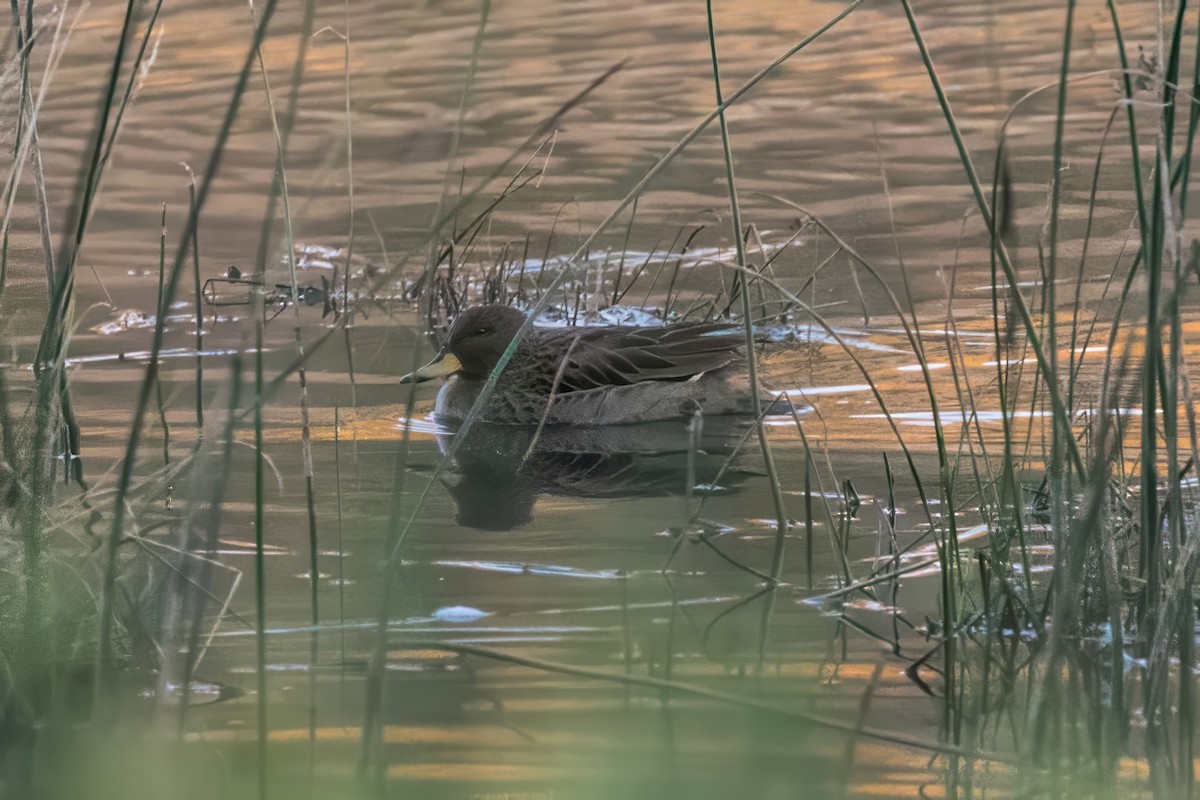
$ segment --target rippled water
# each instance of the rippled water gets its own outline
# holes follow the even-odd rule
[[[832,615],[817,596],[869,571],[887,547],[885,455],[898,471],[900,452],[861,373],[819,329],[764,354],[764,385],[795,399],[816,457],[811,493],[835,498],[847,479],[863,503],[845,541],[819,516],[810,538],[801,523],[788,538],[782,591],[761,595],[759,579],[728,560],[768,570],[774,546],[774,501],[752,446],[733,471],[715,474],[738,435],[708,431],[710,463],[695,464],[700,491],[684,497],[689,449],[680,427],[639,443],[561,441],[533,468],[518,474],[511,457],[522,444],[493,437],[441,479],[433,479],[447,437],[427,421],[427,391],[409,424],[397,377],[430,352],[414,309],[382,302],[359,320],[353,334],[354,386],[340,335],[312,355],[307,370],[314,429],[320,632],[312,658],[307,520],[295,382],[268,406],[267,613],[273,780],[335,797],[355,773],[392,519],[410,520],[389,616],[383,747],[396,793],[422,797],[899,796],[941,790],[941,767],[920,750],[846,736],[802,715],[937,741],[942,709],[904,669],[928,648],[919,629],[938,613],[936,579],[912,575],[895,598]],[[615,64],[624,66],[560,120],[542,178],[501,203],[465,261],[484,266],[524,253],[529,271],[570,254],[658,159],[715,104],[703,4],[678,2],[530,2],[492,3],[457,138],[459,107],[481,9],[473,2],[350,3],[317,9],[286,164],[295,238],[309,250],[300,283],[317,287],[343,259],[352,230],[356,269],[386,269],[411,256],[415,276],[444,187],[453,198],[515,153],[515,162],[461,211],[462,223],[484,208],[536,149],[521,144],[566,101]],[[843,255],[805,284],[836,246],[809,228],[793,240],[801,213],[774,195],[816,214],[878,268],[889,291],[916,307],[929,342],[945,340],[951,281],[957,338],[982,376],[993,359],[986,234],[901,8],[870,1],[768,78],[729,113],[743,219],[760,231],[782,285],[814,301],[881,387],[924,474],[936,476],[925,387],[885,291],[860,269],[855,287]],[[189,207],[186,165],[203,172],[251,36],[246,6],[166,3],[152,57],[106,173],[81,258],[71,372],[89,478],[104,488],[125,446],[157,289],[162,204],[172,254]],[[1063,11],[1055,3],[1018,1],[917,3],[917,13],[980,173],[989,180],[999,125],[1014,102],[1057,76]],[[228,605],[196,674],[236,696],[191,710],[187,735],[228,756],[231,785],[251,784],[254,732],[253,458],[246,447],[233,458],[211,588]],[[684,151],[595,246],[636,261],[689,242],[685,296],[715,291],[731,247],[720,139],[715,126]],[[201,277],[254,271],[276,154],[267,98],[255,73],[199,227]],[[111,3],[80,10],[38,119],[53,220],[61,231],[123,9]],[[843,7],[837,2],[717,2],[718,47],[726,94]],[[1021,104],[1009,128],[1019,265],[1034,277],[1054,122],[1052,90]],[[1111,73],[1071,85],[1063,247],[1073,271],[1079,256],[1092,164],[1118,94]],[[4,309],[17,363],[30,360],[45,287],[32,199],[17,210]],[[1128,144],[1106,149],[1084,302],[1095,309],[1133,217],[1127,186]],[[784,717],[707,698],[567,676],[443,649],[447,642],[612,673],[688,682],[794,711]],[[229,364],[253,336],[252,310],[234,305],[206,309],[205,399],[211,427],[228,404]],[[162,371],[176,459],[195,434],[191,301],[173,315]],[[290,6],[278,12],[263,50],[278,113],[286,110],[302,15]],[[792,416],[769,418],[789,516],[803,518],[807,459]],[[1117,64],[1106,10],[1095,3],[1079,10],[1072,70],[1081,75]],[[291,310],[267,325],[270,375],[294,359]],[[909,477],[895,488],[903,542],[921,535],[924,515]],[[1148,10],[1133,7],[1124,21],[1131,54],[1154,34]],[[286,282],[280,224],[264,246],[269,281]],[[625,304],[664,302],[649,270]],[[299,312],[308,341],[326,330],[319,305]],[[354,221],[347,170],[347,31]],[[149,473],[162,434],[154,427],[141,460]],[[174,494],[203,497],[204,478]],[[944,422],[963,421],[954,403],[941,409]],[[703,497],[702,530],[687,522]],[[1000,437],[999,425],[982,414],[985,435]]]

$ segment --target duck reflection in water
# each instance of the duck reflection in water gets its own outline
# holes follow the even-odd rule
[[[458,505],[461,525],[505,531],[530,520],[535,498],[541,493],[588,497],[621,497],[685,493],[690,468],[696,483],[710,483],[735,449],[751,419],[754,403],[746,368],[744,330],[721,322],[656,326],[620,326],[529,329],[522,335],[478,415],[478,421],[460,446],[445,481]],[[401,379],[402,383],[447,378],[437,397],[434,418],[441,424],[458,425],[468,416],[498,363],[527,320],[523,312],[500,304],[468,308],[453,321],[441,351],[428,365]]]
[[[457,522],[463,526],[496,531],[510,530],[531,521],[536,500],[541,495],[588,498],[621,498],[682,495],[692,486],[706,486],[706,492],[735,491],[747,473],[727,465],[743,440],[751,422],[745,418],[725,417],[696,418],[692,421],[680,420],[585,429],[562,426],[545,426],[538,435],[537,427],[478,424],[468,432],[442,479],[457,506]],[[438,436],[443,453],[450,448],[453,432]],[[722,489],[712,487],[719,479]]]

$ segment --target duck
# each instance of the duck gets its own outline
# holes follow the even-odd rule
[[[557,329],[533,328],[524,333],[479,415],[482,422],[506,425],[607,426],[662,421],[700,414],[712,416],[752,414],[753,400],[746,362],[744,330],[726,323],[677,323],[660,326],[582,326]],[[449,329],[445,345],[429,363],[399,380],[403,384],[446,379],[437,396],[432,418],[440,424],[456,425],[467,417],[492,372],[528,317],[518,309],[507,305],[491,304],[471,307],[458,314]]]

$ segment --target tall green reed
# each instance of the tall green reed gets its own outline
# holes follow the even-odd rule
[[[761,423],[763,408],[759,387],[755,336],[741,214],[737,191],[731,142],[723,104],[712,0],[707,0],[706,10],[713,79],[717,106],[721,109],[718,116],[727,188],[730,203],[732,234],[735,247],[738,270],[735,279],[740,279],[742,314],[753,414],[758,421],[757,428],[759,442],[772,492],[772,499],[776,516],[776,537],[770,572],[773,581],[778,582],[782,573],[785,543],[789,528],[789,521],[782,494],[778,472],[765,428]]]

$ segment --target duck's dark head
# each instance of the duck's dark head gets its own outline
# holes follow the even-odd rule
[[[433,361],[415,372],[401,378],[401,383],[417,382],[458,374],[474,379],[485,379],[492,371],[526,318],[523,313],[512,307],[500,305],[484,305],[470,308],[460,314],[450,327],[447,344]]]

